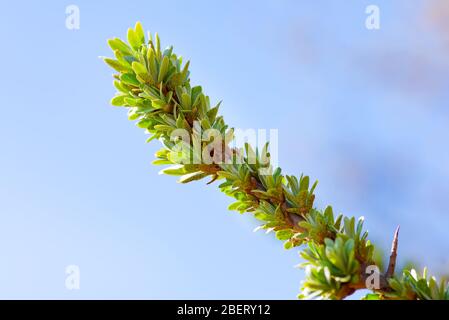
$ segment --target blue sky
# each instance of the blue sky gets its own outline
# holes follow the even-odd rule
[[[48,1],[44,3],[15,1],[0,13],[2,115],[0,119],[0,253],[0,298],[178,298],[295,299],[304,273],[294,267],[300,260],[296,250],[286,251],[272,236],[251,232],[257,224],[250,215],[240,215],[225,208],[233,201],[218,192],[215,186],[205,186],[203,182],[179,186],[173,178],[156,174],[161,169],[150,164],[159,144],[145,144],[145,134],[126,119],[125,111],[108,105],[114,92],[110,71],[97,56],[111,55],[105,39],[125,36],[127,28],[140,19],[146,29],[160,34],[163,45],[174,45],[175,51],[191,61],[192,82],[201,85],[214,102],[223,99],[222,113],[229,124],[241,128],[279,128],[279,161],[285,173],[306,174],[320,181],[317,191],[317,206],[332,204],[336,211],[366,218],[366,226],[375,242],[387,250],[396,225],[401,224],[399,255],[401,263],[412,261],[429,265],[435,274],[448,273],[449,180],[448,71],[449,36],[447,25],[449,9],[443,0],[419,1],[413,6],[407,1],[271,1],[171,1],[169,6],[161,1]],[[380,6],[381,30],[365,29],[365,7],[371,3]],[[80,290],[65,289],[65,267],[78,264],[81,274]],[[80,30],[67,30],[65,8],[72,3],[80,7]]]

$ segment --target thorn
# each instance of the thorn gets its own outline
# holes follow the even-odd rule
[[[389,261],[388,268],[386,274],[386,278],[391,278],[394,274],[396,263],[397,254],[398,246],[398,238],[400,226],[398,225],[394,234]]]
[[[397,253],[398,241],[398,236],[400,228],[399,224],[397,228],[396,228],[392,244],[391,252],[393,253],[393,252]]]

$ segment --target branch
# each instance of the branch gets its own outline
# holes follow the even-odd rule
[[[137,125],[151,135],[147,142],[158,138],[164,147],[156,153],[155,165],[172,165],[160,172],[165,174],[180,176],[179,182],[187,183],[209,177],[212,181],[221,180],[220,190],[236,200],[228,209],[251,213],[262,222],[261,228],[275,232],[276,238],[283,241],[286,249],[302,246],[301,256],[305,259],[306,276],[300,297],[342,299],[357,290],[365,288],[365,267],[374,264],[374,246],[368,239],[368,233],[363,230],[363,217],[356,221],[354,217],[335,216],[332,207],[328,206],[323,211],[314,207],[316,181],[311,186],[308,175],[298,177],[281,174],[281,168],[272,168],[267,144],[263,148],[254,150],[248,143],[243,150],[228,147],[234,136],[234,130],[226,125],[222,116],[218,116],[220,103],[211,108],[209,97],[204,94],[200,86],[190,86],[189,62],[185,63],[173,51],[173,46],[162,51],[158,34],[146,41],[142,25],[138,23],[127,31],[128,44],[118,38],[110,39],[108,43],[114,52],[115,58],[104,58],[105,62],[117,72],[114,76],[114,85],[118,91],[110,104],[127,108],[129,120],[137,120]],[[386,299],[449,299],[449,287],[447,283],[434,284],[434,278],[427,279],[427,272],[420,276],[413,270],[403,270],[401,278],[393,278],[397,254],[398,228],[395,234],[387,274],[382,276],[383,286],[375,292],[375,297]],[[197,148],[211,156],[211,162],[198,161]],[[212,139],[199,134],[203,130],[214,130],[219,134]],[[263,169],[267,174],[260,174]]]

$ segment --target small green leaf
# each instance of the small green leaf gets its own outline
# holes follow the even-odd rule
[[[147,72],[147,70],[145,66],[140,63],[136,61],[132,62],[132,68],[136,74],[140,75],[141,74],[146,74]]]
[[[158,135],[155,134],[146,139],[146,143],[149,143],[155,139],[158,138]]]
[[[309,184],[309,178],[308,176],[304,176],[301,180],[300,185],[300,191],[307,190],[308,190]]]
[[[105,63],[106,63],[115,70],[119,72],[126,72],[130,71],[129,67],[128,67],[124,65],[118,61],[110,58],[104,58]]]
[[[189,67],[190,61],[187,61],[187,62],[184,67],[181,73],[181,80],[184,81],[187,79],[189,73],[188,69]]]
[[[113,106],[123,106],[125,105],[125,101],[123,100],[128,96],[124,95],[118,95],[114,97],[113,97],[110,102]]]
[[[159,72],[158,78],[157,80],[159,83],[162,82],[167,72],[169,64],[169,58],[166,56],[165,56],[162,61],[161,66]]]
[[[371,293],[370,293],[366,295],[364,295],[366,296],[361,299],[363,300],[380,300],[380,295]]]
[[[124,54],[122,55],[128,55],[132,56],[132,51],[130,47],[124,42],[120,39],[119,38],[115,38],[113,39],[109,39],[108,42],[109,45],[113,51],[118,50]]]
[[[171,164],[173,163],[168,160],[162,159],[158,159],[156,160],[155,160],[151,163],[154,165],[166,165]]]
[[[182,165],[177,165],[164,169],[159,172],[160,174],[175,175],[175,176],[184,175],[186,172],[185,167]]]
[[[158,72],[156,60],[154,52],[155,51],[151,48],[150,48],[147,53],[147,58],[151,76],[153,80],[154,81],[156,82],[157,80]]]
[[[181,177],[178,181],[180,183],[186,183],[202,179],[205,177],[206,177],[210,174],[202,172],[201,172],[195,172],[193,173],[187,174]]]
[[[138,119],[140,116],[136,111],[137,108],[130,108],[128,112],[128,119],[132,121]]]
[[[242,202],[239,201],[235,202],[228,206],[228,210],[235,210],[242,204],[240,203]]]
[[[145,34],[142,26],[140,22],[136,22],[135,27],[135,34],[136,36],[140,42],[141,43],[145,43]]]
[[[160,39],[158,33],[155,34],[156,46],[156,53],[159,60],[161,57],[161,50]]]
[[[191,98],[189,94],[185,93],[183,93],[181,98],[182,100],[182,105],[184,109],[189,110],[191,107]]]
[[[144,129],[149,127],[151,123],[151,121],[147,119],[143,119],[139,121],[136,125],[140,128],[144,128]]]
[[[279,240],[287,240],[291,238],[294,234],[290,229],[286,229],[284,230],[280,230],[276,232],[276,238]]]
[[[254,217],[259,220],[264,221],[273,221],[274,219],[274,217],[272,215],[258,211],[259,212],[254,213]]]
[[[293,244],[292,241],[286,241],[284,244],[284,249],[288,250],[292,248],[293,248]]]
[[[222,177],[232,180],[236,180],[237,178],[236,176],[231,173],[230,173],[226,171],[218,171],[217,174]]]
[[[130,73],[125,73],[127,74],[123,74],[120,76],[120,80],[126,84],[134,86],[140,86],[140,82],[137,79],[135,75]]]
[[[217,106],[207,111],[207,116],[210,122],[212,123],[214,122],[217,115],[219,109],[219,105],[217,105]]]
[[[128,42],[131,46],[133,49],[137,51],[143,43],[139,38],[136,33],[132,28],[130,28],[128,29],[127,38]]]
[[[114,83],[114,87],[118,90],[123,93],[127,93],[126,94],[130,91],[127,88],[122,85],[120,81],[116,80],[114,80],[113,85]]]

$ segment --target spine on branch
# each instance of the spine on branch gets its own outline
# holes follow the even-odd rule
[[[222,116],[217,115],[220,104],[212,105],[200,86],[191,86],[189,75],[189,62],[184,63],[181,57],[176,55],[171,47],[162,50],[158,34],[153,38],[149,33],[147,41],[140,22],[128,30],[127,43],[117,38],[108,40],[116,58],[104,58],[105,62],[116,71],[113,83],[118,92],[111,100],[112,105],[127,107],[129,120],[137,120],[137,126],[143,128],[150,136],[147,141],[157,139],[164,145],[156,154],[155,165],[170,165],[160,173],[178,176],[181,184],[210,177],[209,183],[220,180],[219,190],[236,200],[228,207],[241,213],[250,212],[263,223],[259,228],[274,232],[277,239],[284,241],[284,248],[302,247],[300,254],[305,261],[302,265],[306,271],[306,277],[303,282],[300,298],[343,299],[357,290],[368,288],[374,290],[365,299],[449,299],[449,285],[443,278],[438,284],[434,277],[428,277],[425,268],[422,275],[413,270],[403,270],[395,277],[398,236],[398,229],[394,237],[389,264],[385,273],[367,274],[368,267],[381,265],[375,258],[375,247],[368,239],[368,234],[363,228],[363,218],[336,216],[330,206],[321,211],[314,206],[316,182],[311,184],[308,176],[296,177],[282,174],[280,168],[272,168],[267,144],[263,149],[254,149],[247,143],[243,149],[231,147],[230,143],[234,136],[234,130],[226,125]],[[208,130],[213,133],[205,136],[200,133]],[[371,277],[378,276],[378,281],[371,281]]]

